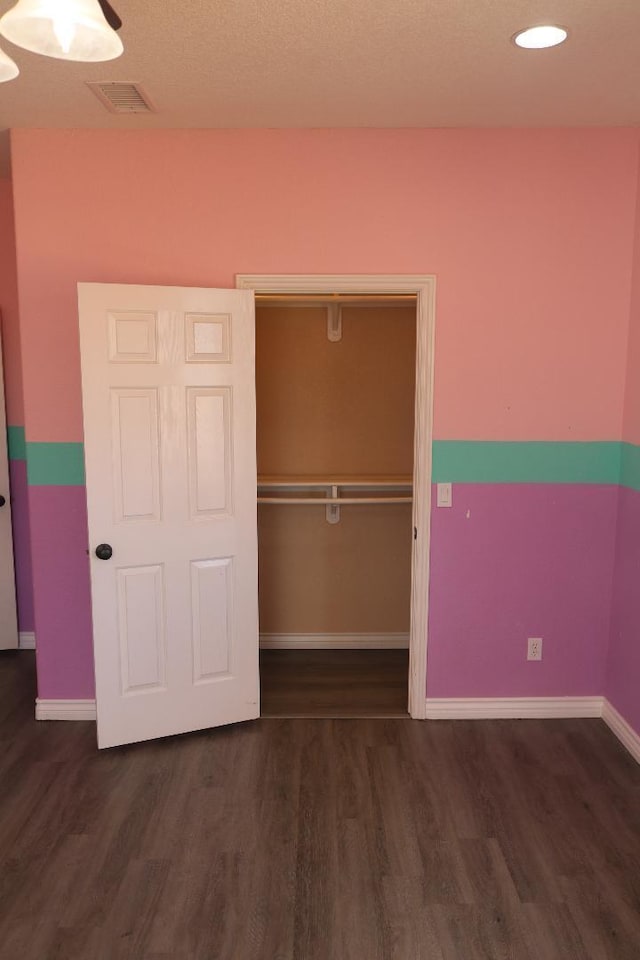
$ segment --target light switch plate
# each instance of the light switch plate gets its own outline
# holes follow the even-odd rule
[[[437,507],[452,507],[452,483],[437,483]]]

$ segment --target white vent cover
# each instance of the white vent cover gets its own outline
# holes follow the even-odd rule
[[[123,82],[87,82],[87,85],[109,111],[118,114],[135,114],[156,112],[152,102],[139,83],[122,81]]]

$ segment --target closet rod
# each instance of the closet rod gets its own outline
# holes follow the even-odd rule
[[[413,502],[413,497],[405,496],[403,497],[364,497],[360,498],[354,497],[332,497],[316,498],[302,497],[298,498],[286,497],[258,497],[256,501],[260,504],[280,504],[291,505],[295,504],[304,505],[331,505],[338,506],[347,505],[380,504],[409,503]]]

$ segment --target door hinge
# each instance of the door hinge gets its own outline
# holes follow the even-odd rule
[[[414,526],[413,531],[413,536],[414,540],[418,540],[417,539],[418,534],[417,527]]]

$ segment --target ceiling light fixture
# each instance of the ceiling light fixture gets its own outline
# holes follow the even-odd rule
[[[17,4],[0,18],[0,35],[26,50],[59,59],[87,62],[98,62],[114,59],[123,53],[122,42],[105,18],[100,0],[18,0]],[[13,79],[3,73],[4,58],[0,62],[0,78]]]
[[[12,80],[19,75],[19,69],[16,63],[0,49],[0,83]]]
[[[568,35],[568,31],[563,27],[556,25],[539,25],[521,31],[514,35],[513,40],[517,46],[527,49],[541,49],[555,46],[565,41]]]

